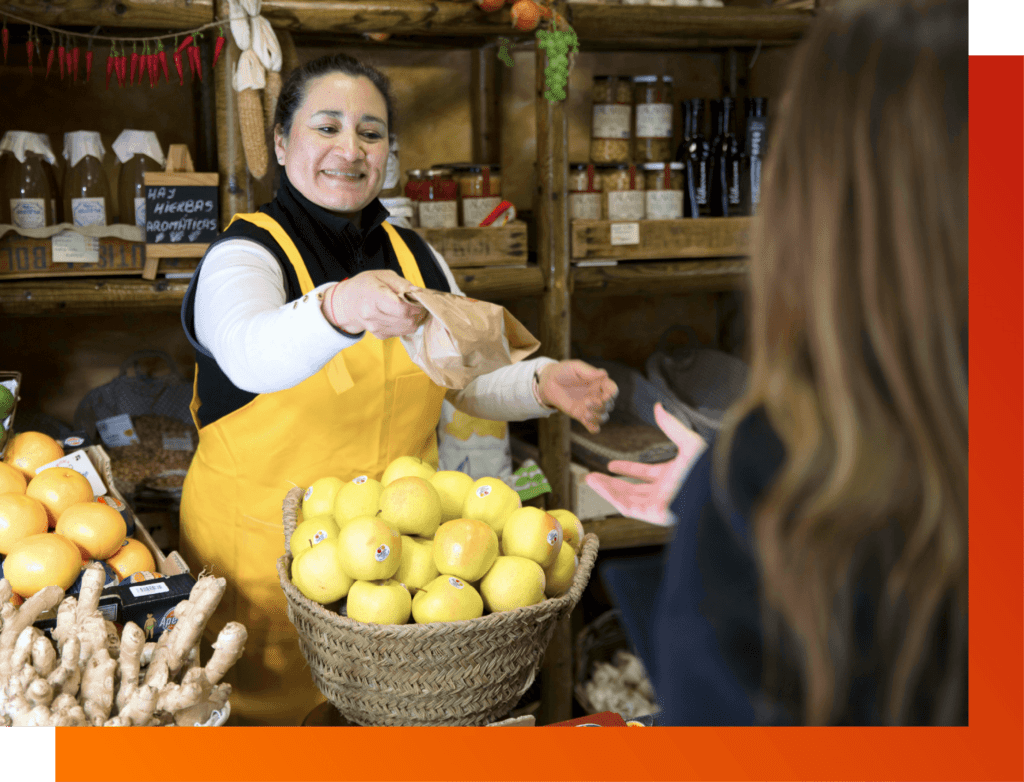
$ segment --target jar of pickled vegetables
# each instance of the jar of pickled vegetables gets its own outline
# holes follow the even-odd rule
[[[569,163],[569,175],[567,184],[570,219],[602,219],[601,175],[593,163]]]
[[[681,219],[683,215],[684,167],[680,162],[663,163],[657,162],[644,164],[645,196],[645,219],[665,220],[670,219]]]
[[[634,164],[621,163],[602,166],[601,171],[603,215],[604,219],[616,221],[633,221],[645,218],[644,180],[643,172],[638,170]]]

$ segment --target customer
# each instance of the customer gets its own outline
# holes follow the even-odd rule
[[[379,200],[394,123],[387,79],[377,71],[341,54],[320,58],[294,71],[283,86],[275,119],[275,151],[283,170],[276,198],[255,214],[238,215],[205,255],[183,304],[183,325],[196,350],[197,368],[192,410],[200,441],[184,485],[181,506],[182,553],[193,566],[227,578],[228,590],[210,630],[233,618],[247,625],[249,636],[244,658],[233,668],[232,713],[241,724],[297,724],[322,699],[300,652],[275,566],[284,549],[281,503],[289,489],[329,475],[349,480],[363,473],[379,479],[390,460],[412,454],[437,465],[436,427],[445,392],[412,362],[397,337],[414,332],[427,313],[399,296],[422,287],[460,294],[448,266],[414,231],[392,227]],[[536,358],[482,376],[461,391],[446,393],[455,406],[471,415],[496,420],[524,420],[561,410],[596,432],[617,389],[604,372],[581,362]]]
[[[693,433],[659,409],[660,426],[681,446],[678,460],[656,468],[612,462],[611,470],[646,479],[639,488],[608,476],[588,475],[588,483],[625,512],[659,524],[678,519],[653,612],[649,662],[666,724],[967,724],[968,507],[967,22],[967,0],[865,3],[820,16],[795,54],[785,102],[775,127],[749,277],[751,378],[745,396],[728,412],[719,435],[708,451]]]

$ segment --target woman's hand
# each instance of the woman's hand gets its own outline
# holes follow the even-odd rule
[[[678,454],[673,460],[659,464],[648,464],[619,460],[609,461],[608,468],[611,472],[639,479],[644,482],[637,484],[598,473],[591,472],[585,476],[586,483],[626,517],[666,526],[674,523],[670,507],[687,473],[706,447],[705,440],[657,404],[654,409],[656,421],[662,430],[677,446]]]
[[[325,317],[333,324],[349,334],[358,334],[365,330],[381,340],[413,333],[426,317],[426,310],[421,306],[407,302],[400,298],[403,293],[419,289],[391,270],[364,271],[328,289],[322,307]]]
[[[539,375],[538,393],[542,402],[550,407],[554,407],[583,424],[591,434],[600,432],[600,424],[606,422],[618,392],[617,386],[609,377],[605,370],[598,369],[580,360],[567,360],[546,366]]]

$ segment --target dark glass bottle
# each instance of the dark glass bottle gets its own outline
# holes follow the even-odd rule
[[[686,194],[685,217],[706,217],[711,215],[710,205],[712,160],[711,155],[711,146],[704,134],[704,100],[700,98],[683,101],[684,130],[683,141],[677,154],[677,161],[684,163],[686,176]]]
[[[746,140],[743,164],[743,186],[741,192],[744,213],[750,215],[756,214],[760,201],[762,166],[766,151],[768,99],[761,97],[745,99],[746,117]]]
[[[737,216],[743,214],[741,191],[743,157],[742,150],[736,131],[736,123],[735,98],[725,97],[720,101],[712,101],[713,126],[715,130],[715,136],[712,143],[713,159],[713,169],[711,194],[712,216]]]

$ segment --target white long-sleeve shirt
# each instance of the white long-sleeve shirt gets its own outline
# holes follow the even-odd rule
[[[354,345],[362,338],[345,336],[333,327],[321,311],[321,294],[334,283],[326,283],[295,302],[287,302],[283,274],[277,259],[266,247],[247,239],[233,239],[219,243],[208,252],[200,268],[195,305],[195,325],[197,340],[211,354],[234,385],[252,393],[269,393],[293,387],[322,369],[338,352]],[[542,405],[533,392],[533,375],[555,359],[541,357],[523,361],[476,378],[461,391],[449,390],[446,398],[459,410],[475,417],[500,421],[518,421],[549,415],[555,410]],[[463,295],[443,257],[431,249],[454,295]]]

